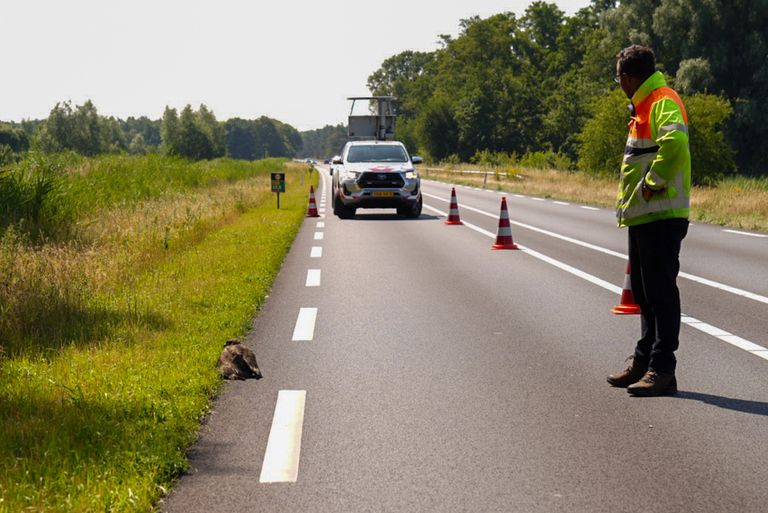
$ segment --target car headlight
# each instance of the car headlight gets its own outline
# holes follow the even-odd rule
[[[407,171],[405,174],[405,178],[411,180],[418,178],[418,172],[414,170],[412,171]]]

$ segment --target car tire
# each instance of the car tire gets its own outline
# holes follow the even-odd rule
[[[334,196],[333,207],[333,213],[341,219],[350,219],[354,218],[356,211],[356,207],[349,207],[344,205],[340,198]]]
[[[419,197],[418,201],[410,207],[406,207],[402,209],[398,209],[398,213],[404,215],[410,219],[416,219],[420,217],[422,210],[423,204],[422,199],[423,198]]]

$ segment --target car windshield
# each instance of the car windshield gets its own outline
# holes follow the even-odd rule
[[[348,162],[407,162],[408,158],[403,148],[397,145],[360,145],[350,147],[347,158]]]

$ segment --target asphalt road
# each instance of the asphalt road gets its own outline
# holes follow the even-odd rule
[[[425,209],[420,220],[406,220],[387,210],[361,210],[355,219],[342,221],[332,215],[329,195],[324,218],[306,219],[249,338],[265,379],[227,383],[190,456],[192,469],[164,502],[165,511],[178,513],[259,511],[282,512],[448,511],[519,512],[764,512],[768,510],[768,451],[762,446],[768,434],[768,322],[768,238],[724,231],[721,227],[694,224],[684,242],[680,285],[685,316],[678,356],[678,396],[637,399],[605,384],[605,375],[621,368],[639,333],[639,317],[611,315],[626,271],[626,232],[615,227],[613,212],[548,200],[508,195],[513,236],[521,251],[493,251],[501,194],[457,187],[463,226],[445,226],[451,185],[424,181]],[[326,174],[317,201],[330,186]]]

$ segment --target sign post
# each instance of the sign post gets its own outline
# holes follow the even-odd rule
[[[285,173],[271,173],[271,191],[277,193],[277,208],[280,209],[280,193],[285,191]]]

